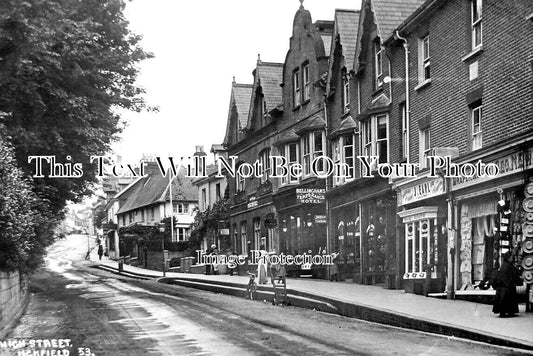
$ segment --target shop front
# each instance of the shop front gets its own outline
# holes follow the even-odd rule
[[[403,285],[406,292],[424,295],[445,291],[447,256],[447,238],[448,234],[446,193],[447,192],[445,179],[441,177],[431,178],[425,175],[412,179],[394,183],[398,193],[397,197],[399,224],[398,239],[403,247]]]
[[[326,229],[327,225],[325,203],[325,189],[317,185],[302,187],[281,190],[275,195],[274,200],[278,216],[280,241],[280,253],[295,255],[307,254],[318,255],[325,253],[327,240],[326,237]],[[287,273],[294,276],[309,275],[322,278],[326,278],[326,267],[321,265],[303,266],[287,266]]]
[[[498,166],[498,173],[495,177],[481,176],[455,178],[451,180],[451,187],[455,204],[456,224],[458,233],[457,250],[454,263],[458,266],[455,276],[454,290],[469,293],[490,288],[491,277],[501,264],[503,253],[511,252],[518,266],[522,264],[525,254],[523,246],[528,240],[528,232],[522,230],[527,224],[528,199],[526,187],[533,176],[533,151],[532,144],[510,145],[500,150],[496,150],[467,161],[473,164],[479,160]]]
[[[327,195],[329,207],[329,248],[334,252],[340,253],[337,260],[341,279],[364,284],[377,285],[383,285],[389,288],[396,288],[396,277],[398,273],[397,258],[397,248],[395,235],[396,227],[395,215],[396,211],[395,196],[386,179],[378,177],[374,179],[362,178],[331,189]]]

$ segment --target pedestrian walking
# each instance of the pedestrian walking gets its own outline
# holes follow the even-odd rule
[[[492,284],[496,291],[493,307],[493,313],[499,314],[499,317],[513,317],[519,312],[517,298],[516,286],[522,284],[518,270],[513,264],[514,259],[510,250],[502,256],[503,260],[500,268],[495,274]]]
[[[266,250],[264,245],[260,245],[259,257],[257,274],[258,278],[258,283],[261,284],[266,284],[267,282],[267,264],[266,257],[268,254]]]
[[[100,244],[98,248],[98,252],[99,260],[103,259],[102,258],[103,253],[104,253],[102,244]]]

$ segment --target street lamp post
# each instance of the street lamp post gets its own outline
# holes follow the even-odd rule
[[[164,223],[160,223],[159,228],[159,230],[162,234],[162,248],[163,270],[163,277],[167,276],[166,275],[166,264],[165,251],[164,236],[165,228]]]

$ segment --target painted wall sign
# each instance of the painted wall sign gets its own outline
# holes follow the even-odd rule
[[[309,204],[320,204],[325,202],[325,188],[300,188],[296,190],[296,198],[298,203]]]
[[[444,179],[439,177],[440,178],[427,179],[420,183],[413,186],[404,188],[402,187],[399,195],[398,196],[398,206],[404,205],[440,195],[445,193],[445,188]]]
[[[499,169],[498,178],[520,172],[523,170],[533,168],[533,147],[530,147],[527,151],[523,152],[523,151],[513,153],[486,163],[494,163]],[[457,190],[491,180],[492,178],[485,176],[481,177],[476,176],[472,177],[468,177],[452,178],[452,190]]]

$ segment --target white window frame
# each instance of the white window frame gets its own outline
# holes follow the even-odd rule
[[[380,44],[381,43],[375,43],[375,80],[376,90],[382,88],[383,82],[383,50]]]
[[[379,161],[379,159],[371,166],[372,170],[377,169],[377,163],[384,163],[389,162],[390,152],[389,154],[390,149],[389,140],[390,136],[389,129],[389,118],[388,114],[378,114],[372,116],[367,120],[361,123],[361,148],[362,156],[368,157],[373,156],[380,156],[380,152],[382,143],[386,144],[386,155],[385,162]],[[381,119],[385,120],[386,128],[386,137],[382,138],[378,138],[378,133],[379,123]],[[364,166],[361,164],[361,174],[366,173]]]
[[[471,35],[472,39],[471,42],[472,50],[476,50],[482,46],[482,0],[471,0]],[[479,43],[477,43],[477,38],[478,38],[477,34],[479,34]]]
[[[470,108],[470,116],[472,135],[472,150],[476,150],[482,148],[482,105],[481,103],[474,106]],[[478,121],[476,124],[476,115],[477,114]]]
[[[310,100],[310,78],[309,67],[309,63],[305,63],[302,69],[303,81],[303,100],[304,102],[308,100]]]
[[[431,134],[430,127],[429,127],[419,130],[419,163],[420,169],[425,169],[428,165],[428,159],[427,159],[430,154],[431,150]]]
[[[268,148],[261,151],[259,156],[259,160],[262,166],[262,168],[261,183],[265,183],[268,179],[270,174],[270,148]]]
[[[348,164],[349,167],[351,162],[351,166],[348,172],[343,173],[347,176],[343,177],[340,171],[339,175],[335,174],[334,185],[340,185],[349,182],[355,179],[355,135],[352,133],[348,133],[339,136],[335,142],[334,140],[333,151],[333,159],[336,164]],[[351,135],[352,144],[347,143],[347,139]],[[347,155],[347,150],[351,148],[351,156]]]
[[[288,167],[290,167],[292,164],[299,163],[299,157],[300,151],[299,147],[300,145],[296,142],[290,142],[286,144],[281,148],[281,155],[286,158]],[[281,180],[281,185],[295,184],[299,183],[299,177],[292,177],[289,173],[287,176],[283,176]],[[291,147],[295,147],[296,152],[295,153],[295,160],[291,161],[290,156]]]
[[[408,125],[407,120],[407,116],[406,103],[404,103],[406,102],[400,103],[400,116],[401,124],[402,136],[401,134],[402,142],[402,157],[403,159],[407,159],[407,146],[408,142],[407,125]]]
[[[237,174],[235,178],[236,182],[236,192],[240,192],[245,191],[246,185],[246,180],[244,176],[239,174]]]
[[[189,237],[190,237],[189,232],[189,228],[178,227],[176,237],[177,235],[177,241],[188,241]]]
[[[430,63],[430,49],[429,51],[430,43],[430,36],[429,34],[424,37],[419,39],[418,43],[419,47],[419,61],[418,65],[419,71],[419,77],[418,75],[419,84],[422,84],[431,80]]]
[[[300,150],[302,154],[303,176],[306,177],[310,176],[312,173],[311,169],[313,160],[320,156],[324,155],[325,138],[324,131],[312,131],[305,134],[300,141]],[[321,170],[323,172],[323,166]]]
[[[299,68],[298,68],[293,71],[293,79],[292,77],[293,85],[293,105],[294,107],[298,107],[301,103],[301,95],[300,76],[300,72]]]
[[[343,108],[344,114],[348,112],[350,108],[350,99],[349,80],[348,76],[345,72],[342,78],[343,84],[342,82],[343,90]]]
[[[432,253],[436,252],[438,240],[434,231],[438,224],[437,219],[426,219],[414,221],[409,223],[405,223],[405,272],[410,274],[415,273],[426,273],[426,266],[430,266],[434,257]],[[436,271],[434,267],[430,273],[431,278],[436,278]]]

